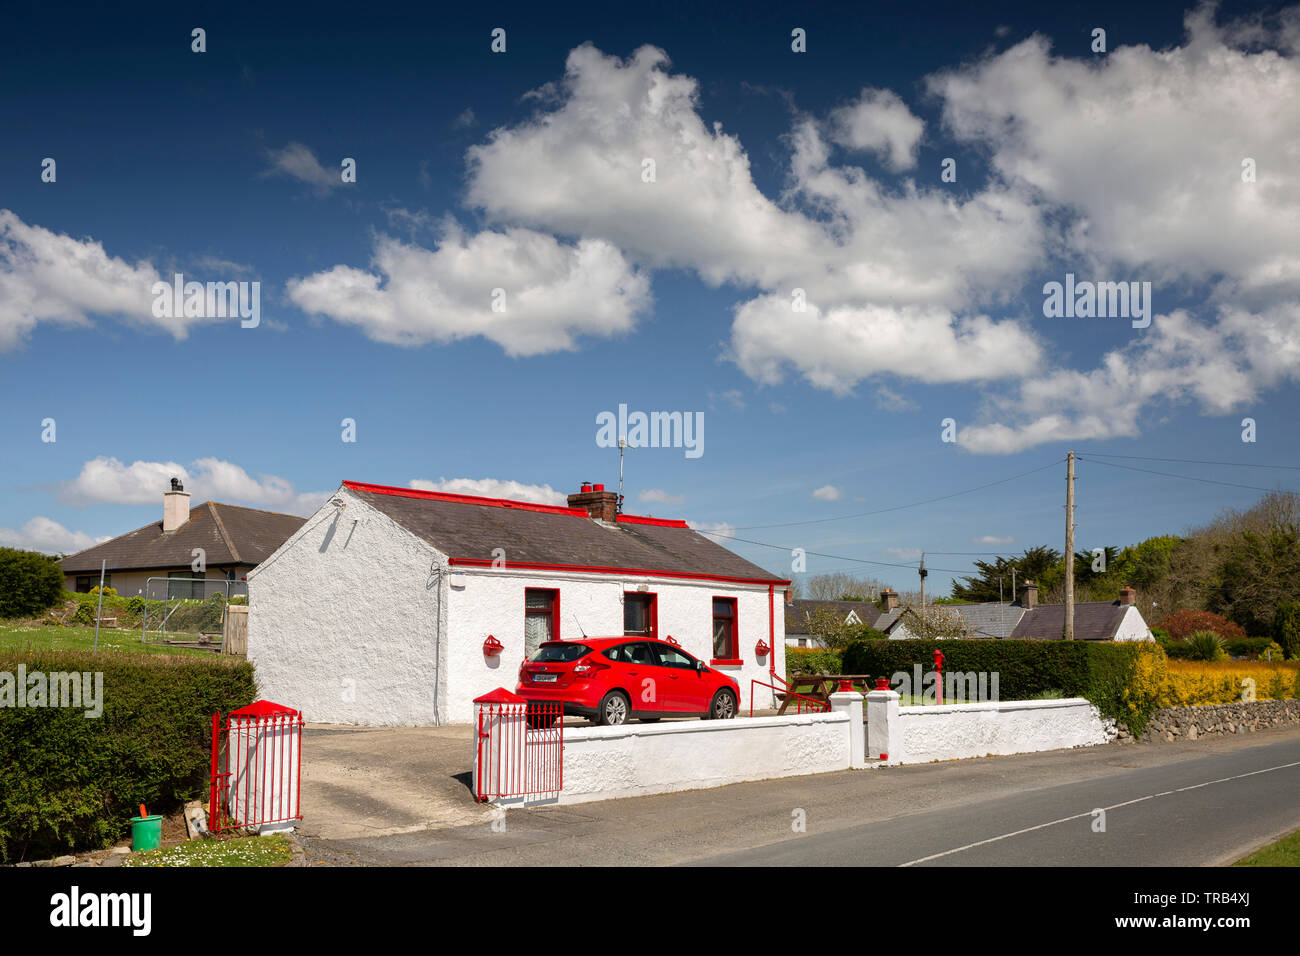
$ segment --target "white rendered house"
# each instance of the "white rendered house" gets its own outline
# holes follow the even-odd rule
[[[499,686],[514,690],[524,656],[542,640],[635,634],[674,638],[684,650],[738,680],[742,709],[749,706],[752,680],[779,685],[784,674],[783,644],[786,582],[676,521],[618,514],[618,496],[598,485],[569,496],[569,508],[344,481],[337,493],[249,577],[248,658],[254,663],[260,695],[300,709],[307,721],[394,726],[470,722],[474,698]],[[755,695],[760,706],[771,706],[771,691],[759,686]]]

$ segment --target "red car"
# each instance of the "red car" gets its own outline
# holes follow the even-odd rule
[[[665,717],[733,718],[737,714],[740,697],[737,681],[711,668],[669,640],[624,636],[547,641],[521,666],[516,694],[530,701],[562,702],[563,714],[583,716],[598,724],[617,725],[633,718],[652,721]]]

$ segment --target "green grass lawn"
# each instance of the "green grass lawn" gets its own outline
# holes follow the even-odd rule
[[[284,835],[276,834],[268,837],[256,836],[222,839],[195,840],[169,847],[132,854],[124,860],[123,865],[135,867],[277,867],[286,865],[293,857],[290,843]]]
[[[35,649],[88,651],[94,648],[94,628],[53,625],[20,625],[0,624],[0,650],[24,650],[30,646]],[[142,643],[139,632],[114,628],[100,628],[99,651],[118,651],[183,654],[211,654],[211,651]]]
[[[1297,831],[1235,863],[1234,866],[1264,867],[1300,867],[1300,830]]]

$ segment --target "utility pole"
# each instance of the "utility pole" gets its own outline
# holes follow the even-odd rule
[[[1066,503],[1066,532],[1065,545],[1066,557],[1064,627],[1063,635],[1065,640],[1073,640],[1074,635],[1074,479],[1075,452],[1071,449],[1067,456]]]
[[[922,607],[926,606],[925,583],[928,572],[925,567],[924,560],[924,551],[921,557],[919,569],[920,585],[920,602]]]

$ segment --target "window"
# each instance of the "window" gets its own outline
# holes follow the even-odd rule
[[[76,577],[75,590],[78,593],[88,593],[100,585],[100,576],[97,574]],[[111,587],[111,575],[106,574],[104,577],[104,588]]]
[[[571,663],[581,658],[590,652],[590,648],[581,644],[572,644],[556,645],[542,646],[527,659],[531,662],[542,663]]]
[[[644,642],[631,642],[606,649],[602,654],[612,662],[628,664],[653,665],[654,659],[650,646]]]
[[[695,660],[680,650],[661,644],[653,645],[660,666],[691,670],[695,670]]]
[[[715,662],[730,662],[739,661],[737,625],[737,599],[714,597],[713,602],[713,650]]]
[[[559,639],[558,619],[559,591],[551,589],[530,589],[525,590],[525,655],[529,660],[544,641]]]
[[[651,593],[624,593],[624,634],[633,634],[653,637],[657,635],[657,596]]]

